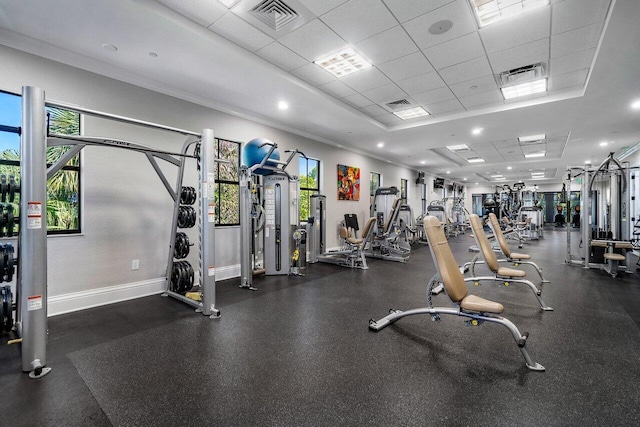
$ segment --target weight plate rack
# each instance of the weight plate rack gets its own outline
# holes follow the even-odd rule
[[[189,254],[191,245],[187,234],[178,230],[175,237],[174,257],[177,261],[173,261],[171,277],[171,290],[178,293],[183,294],[190,290],[193,286],[194,280],[194,270],[192,266],[188,261],[184,260]],[[179,228],[191,228],[195,226],[197,219],[196,210],[192,205],[197,201],[197,191],[194,187],[182,186],[180,194],[180,205],[178,209],[178,219],[177,224]]]

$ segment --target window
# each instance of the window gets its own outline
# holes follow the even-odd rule
[[[370,194],[371,196],[375,196],[375,192],[381,185],[381,174],[374,172],[370,172]]]
[[[300,156],[299,159],[300,195],[299,205],[300,207],[300,221],[307,221],[310,215],[310,199],[311,195],[320,193],[320,161],[313,159]]]
[[[227,163],[215,162],[216,184],[216,225],[240,225],[239,204],[239,193],[240,143],[221,139],[215,139],[215,157],[230,161]]]
[[[48,234],[80,233],[80,156],[76,155],[57,173],[47,183],[47,224]],[[19,184],[20,179],[20,137],[18,133],[8,129],[3,129],[0,133],[0,173],[8,178],[12,174]],[[67,110],[47,107],[47,111],[49,118],[49,129],[51,133],[75,135],[80,135],[80,114]],[[21,96],[0,91],[0,125],[16,128],[21,125]],[[68,146],[47,148],[47,164],[50,165],[57,161],[69,148]],[[19,193],[12,204],[17,216],[19,208]]]
[[[401,179],[400,192],[400,196],[403,204],[407,204],[407,180],[405,179]]]

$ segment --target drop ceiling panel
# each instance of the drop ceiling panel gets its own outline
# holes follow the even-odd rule
[[[447,87],[442,87],[440,88],[412,95],[413,99],[420,103],[424,105],[433,104],[448,100],[456,98],[451,90]]]
[[[163,4],[204,27],[208,27],[228,12],[228,9],[218,2],[207,0],[157,0],[158,2]]]
[[[579,51],[594,48],[597,44],[602,31],[603,23],[602,22],[587,26],[571,31],[556,35],[551,38],[551,58],[563,56]]]
[[[543,61],[548,61],[549,57],[549,39],[545,38],[528,44],[495,53],[489,55],[489,60],[495,73],[497,74],[509,70]]]
[[[595,48],[587,50],[578,52],[572,54],[552,59],[551,58],[549,69],[549,75],[554,76],[582,69],[589,68],[595,53]]]
[[[420,93],[442,87],[446,86],[444,82],[436,72],[429,73],[413,77],[397,82],[398,86],[411,95]]]
[[[500,90],[493,90],[485,92],[479,93],[473,95],[461,97],[459,99],[460,101],[465,107],[467,109],[494,104],[502,104],[504,100]]]
[[[456,112],[460,111],[464,111],[464,108],[457,99],[449,100],[431,104],[425,106],[428,112],[433,115]]]
[[[366,106],[371,105],[374,103],[372,101],[362,95],[358,93],[356,93],[356,94],[345,97],[342,100],[351,105],[357,108],[365,107]]]
[[[363,95],[372,101],[376,103],[381,103],[394,101],[402,99],[407,97],[407,94],[398,87],[397,85],[392,83],[378,88],[372,89],[368,91],[363,92]]]
[[[498,88],[495,79],[493,75],[488,75],[464,82],[449,86],[449,87],[457,97],[464,97],[473,95]]]
[[[320,89],[324,91],[329,93],[338,98],[343,98],[357,93],[353,89],[346,85],[342,82],[336,79],[335,81],[319,86]]]
[[[450,85],[466,81],[471,80],[480,76],[491,75],[492,71],[486,56],[484,56],[455,65],[439,70],[439,74],[448,85]]]
[[[317,86],[325,84],[332,81],[335,81],[336,79],[332,74],[315,64],[311,63],[307,63],[307,65],[305,65],[292,71],[293,74],[312,84]]]
[[[422,52],[417,52],[379,65],[378,68],[391,79],[395,81],[403,80],[407,78],[427,73],[434,70]]]
[[[402,27],[398,25],[390,29],[362,41],[355,45],[357,51],[374,64],[381,64],[404,56],[419,51],[414,42],[411,40]]]
[[[479,31],[481,38],[488,53],[493,53],[501,51],[532,42],[550,36],[551,16],[551,7],[542,7],[528,13],[481,28]]]
[[[352,0],[339,6],[323,15],[321,19],[339,35],[348,42],[354,44],[360,41],[382,32],[398,24],[396,20],[393,16],[381,1],[361,0]]]
[[[310,22],[279,39],[282,44],[309,61],[313,61],[337,52],[348,45],[320,20],[317,19]]]
[[[474,59],[484,56],[485,52],[477,32],[473,32],[468,34],[438,45],[428,49],[424,50],[426,57],[437,70]]]
[[[604,20],[609,6],[610,0],[566,0],[553,6],[553,21],[552,34],[558,34],[566,32]]]
[[[390,84],[392,81],[376,68],[372,67],[346,76],[340,79],[343,82],[358,92],[363,92],[375,88]]]
[[[383,0],[397,19],[401,22],[403,22],[432,11],[445,5],[453,2],[455,0],[432,0],[428,1],[422,0]]]
[[[274,42],[257,51],[256,54],[278,66],[286,71],[290,71],[296,68],[298,68],[308,63],[308,61],[281,44],[277,42]]]
[[[375,117],[377,118],[375,119],[379,121],[382,123],[391,126],[400,124],[404,121],[393,114],[387,113],[387,114]]]
[[[232,13],[228,13],[207,28],[221,35],[235,43],[253,52],[254,52],[274,42],[273,39],[251,25]]]
[[[549,77],[549,91],[551,92],[584,85],[588,73],[588,69],[584,69],[578,71],[560,75]]]
[[[406,22],[403,25],[409,34],[422,50],[424,50],[439,44],[446,42],[475,31],[476,25],[470,7],[466,4],[467,0],[457,0],[433,11]],[[429,28],[434,24],[443,20],[449,20],[453,22],[453,26],[450,30],[442,34],[433,34],[429,32]]]
[[[319,16],[325,13],[346,2],[348,0],[298,0],[303,4],[316,15]]]
[[[362,111],[367,114],[374,117],[382,115],[388,114],[388,111],[378,105],[372,105],[361,108],[361,112]]]

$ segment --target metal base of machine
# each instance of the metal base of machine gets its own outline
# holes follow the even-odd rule
[[[29,378],[34,379],[38,379],[43,377],[49,373],[50,371],[51,373],[52,368],[48,367],[44,367],[40,369],[39,369],[29,372]]]

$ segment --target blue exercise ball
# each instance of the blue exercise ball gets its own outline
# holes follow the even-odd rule
[[[255,138],[245,144],[242,150],[242,163],[244,166],[251,167],[255,165],[260,164],[268,153],[274,143],[268,139],[264,138]],[[261,175],[267,175],[273,172],[272,170],[259,168],[254,171],[253,173]],[[276,160],[280,160],[280,156],[277,147],[270,156],[269,159]],[[271,162],[265,164],[276,167],[277,165]],[[270,145],[263,145],[268,144]]]

